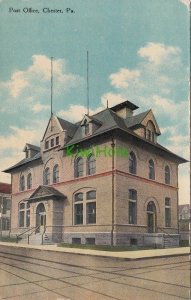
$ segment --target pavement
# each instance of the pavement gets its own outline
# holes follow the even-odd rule
[[[2,242],[1,241],[0,246],[8,246],[18,248],[25,248],[43,250],[54,252],[70,253],[82,255],[93,256],[99,257],[120,259],[127,260],[135,260],[151,258],[171,257],[173,257],[191,254],[190,247],[180,247],[176,248],[160,249],[143,250],[131,251],[123,251],[119,252],[105,251],[96,250],[84,249],[71,248],[59,247],[56,245],[34,245],[22,244],[10,243]]]

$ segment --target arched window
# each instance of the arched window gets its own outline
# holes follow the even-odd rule
[[[55,183],[59,182],[59,168],[58,164],[54,166],[53,171],[53,183]]]
[[[32,187],[32,175],[30,172],[27,177],[27,189],[31,189]]]
[[[87,159],[87,173],[88,175],[92,175],[96,173],[96,161],[94,155],[90,155]]]
[[[43,181],[44,179],[44,185],[49,185],[50,183],[50,169],[48,168],[46,168],[44,172],[44,176]]]
[[[129,192],[129,224],[136,224],[137,222],[137,191],[133,189],[130,189]]]
[[[150,179],[154,180],[155,178],[155,172],[154,163],[152,159],[150,160],[149,161],[149,179]]]
[[[25,179],[24,175],[21,175],[19,185],[19,189],[20,191],[24,191],[25,189]]]
[[[136,157],[134,153],[135,152],[130,152],[129,157],[129,173],[136,174],[136,170],[137,166]]]
[[[83,159],[84,158],[78,157],[75,162],[75,177],[79,177],[83,176]]]
[[[165,184],[170,184],[170,170],[169,166],[165,166]]]

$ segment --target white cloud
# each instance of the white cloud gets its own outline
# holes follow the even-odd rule
[[[180,2],[184,4],[188,7],[190,6],[191,1],[189,0],[180,0]]]
[[[142,57],[148,59],[149,62],[157,65],[165,62],[166,60],[171,58],[171,57],[180,53],[180,49],[178,47],[168,46],[165,45],[160,43],[148,43],[146,46],[139,49],[138,54]]]
[[[136,81],[138,79],[140,75],[140,71],[136,70],[130,70],[126,68],[122,68],[116,73],[111,74],[109,78],[110,78],[111,82],[112,85],[117,88],[127,88],[130,82],[132,81]]]
[[[45,110],[50,110],[50,105],[43,105],[40,103],[36,103],[32,106],[32,110],[34,113],[38,113]]]
[[[87,112],[87,108],[85,106],[81,105],[70,105],[68,109],[66,110],[61,110],[58,112],[58,116],[59,116],[70,121],[75,122],[80,121]],[[94,110],[90,109],[89,112],[90,115],[92,115],[98,112],[104,108],[102,107],[98,107],[98,108]]]
[[[1,95],[2,100],[7,99],[5,105],[9,111],[10,106],[14,107],[15,110],[18,109],[18,104],[26,107],[34,112],[39,111],[43,109],[48,109],[47,103],[44,102],[51,98],[50,97],[51,84],[50,80],[51,74],[51,59],[44,55],[32,55],[32,63],[29,67],[24,70],[17,70],[12,73],[10,80],[5,81],[0,83],[1,89]],[[83,78],[78,75],[70,73],[67,69],[67,65],[65,59],[54,59],[53,62],[53,95],[55,103],[59,101],[61,97],[63,98],[65,94],[73,88],[78,88],[82,86],[84,82]]]

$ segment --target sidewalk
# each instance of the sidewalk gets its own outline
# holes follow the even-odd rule
[[[165,249],[140,250],[136,251],[125,251],[121,252],[103,251],[93,250],[83,249],[67,248],[61,247],[57,247],[57,245],[28,245],[23,244],[19,245],[20,244],[1,242],[0,245],[0,251],[2,251],[3,246],[5,247],[18,248],[22,248],[35,249],[43,251],[46,251],[67,253],[92,256],[95,256],[111,258],[129,260],[134,260],[152,258],[167,257],[185,255],[189,255],[190,253],[190,248],[188,247],[171,248]]]

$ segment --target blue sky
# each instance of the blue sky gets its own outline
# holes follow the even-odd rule
[[[159,142],[181,156],[188,158],[188,88],[189,54],[189,25],[188,10],[186,6],[187,0],[91,0],[56,0],[52,1],[0,0],[0,38],[1,42],[0,55],[0,100],[1,104],[0,109],[1,124],[0,133],[0,165],[2,170],[22,159],[22,152],[25,142],[39,144],[50,115],[50,56],[54,57],[54,101],[53,109],[56,114],[66,119],[75,121],[80,119],[86,111],[86,51],[89,51],[90,106],[91,114],[105,107],[107,98],[110,106],[128,99],[139,106],[139,112],[152,108],[162,132]],[[188,166],[180,166],[180,201],[184,203],[188,202]],[[42,13],[44,7],[52,9],[62,9],[64,13]],[[37,9],[40,13],[23,13],[23,7]],[[10,181],[10,175],[0,173],[0,181]],[[20,13],[10,13],[9,8],[20,9]],[[72,8],[76,13],[66,13],[66,8]]]

